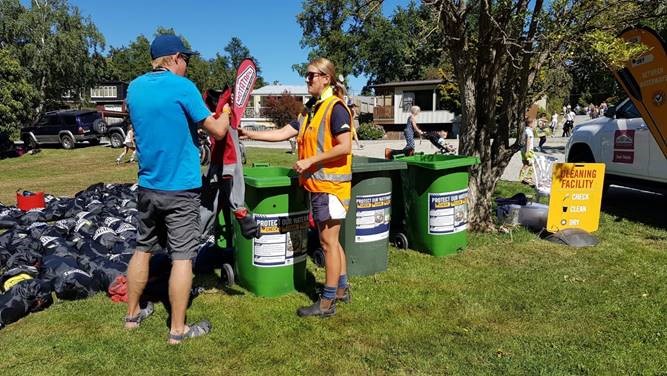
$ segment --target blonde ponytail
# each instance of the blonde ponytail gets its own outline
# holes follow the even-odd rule
[[[335,95],[342,99],[347,95],[347,91],[345,85],[340,81],[336,80],[335,82],[332,86],[334,94]]]

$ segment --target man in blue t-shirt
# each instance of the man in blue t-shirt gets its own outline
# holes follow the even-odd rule
[[[199,214],[201,181],[197,135],[197,127],[201,127],[217,139],[222,139],[228,130],[230,109],[227,104],[220,116],[214,116],[207,108],[198,89],[185,75],[190,57],[198,53],[187,49],[179,37],[172,35],[159,35],[152,43],[150,48],[153,70],[133,80],[128,87],[127,103],[134,128],[136,148],[140,155],[138,178],[138,198],[139,224],[136,250],[128,266],[128,309],[124,324],[127,329],[135,328],[152,313],[152,307],[141,309],[138,303],[148,280],[149,262],[152,252],[160,248],[168,250],[173,261],[169,285],[171,316],[169,343],[178,344],[184,339],[208,334],[212,326],[205,320],[195,324],[185,325],[185,318],[192,282],[192,269],[191,258],[196,254],[200,229]]]

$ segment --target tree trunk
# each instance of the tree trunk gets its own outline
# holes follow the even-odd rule
[[[491,211],[493,195],[497,181],[492,179],[484,178],[484,166],[478,165],[471,168],[471,172],[469,185],[468,204],[468,210],[469,228],[474,231],[489,231],[493,229],[493,215]]]

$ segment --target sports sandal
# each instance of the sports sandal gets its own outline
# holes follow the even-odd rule
[[[169,344],[176,345],[180,344],[184,340],[189,338],[193,338],[203,336],[209,333],[212,328],[211,323],[207,320],[203,320],[195,324],[188,325],[189,329],[188,331],[184,333],[179,335],[170,333],[168,338]]]
[[[138,327],[142,321],[146,319],[153,314],[154,310],[153,303],[149,301],[145,308],[141,309],[137,315],[133,317],[125,316],[124,321],[125,324],[136,324],[136,326],[129,327],[125,326],[126,329],[134,329]]]

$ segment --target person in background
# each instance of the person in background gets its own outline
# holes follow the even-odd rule
[[[341,222],[346,216],[351,196],[352,136],[352,123],[351,114],[342,99],[347,92],[341,82],[336,80],[335,64],[325,58],[318,58],[311,61],[307,67],[306,81],[309,93],[315,98],[315,102],[302,122],[293,121],[290,125],[277,130],[265,131],[241,130],[241,135],[249,139],[265,141],[281,141],[297,135],[298,151],[298,159],[293,168],[299,175],[300,185],[309,192],[312,214],[319,230],[319,239],[325,255],[325,271],[326,277],[323,290],[318,300],[309,306],[302,307],[297,310],[297,315],[301,317],[314,316],[326,317],[336,314],[336,301],[350,302],[351,298],[347,277],[346,258],[343,248],[339,241]]]
[[[552,116],[550,126],[552,132],[552,136],[556,134],[556,129],[558,125],[558,113],[556,112],[554,112]]]
[[[132,151],[132,154],[128,162],[129,163],[136,161],[136,150],[134,136],[134,131],[131,123],[128,122],[128,130],[125,137],[124,142],[124,149],[122,153],[118,157],[116,160],[117,165],[121,163],[125,155],[130,151]]]
[[[574,112],[570,110],[566,115],[565,120],[566,120],[563,126],[563,132],[562,137],[569,137],[571,133],[571,131],[574,125],[575,116]]]
[[[599,115],[601,116],[605,116],[606,112],[608,108],[608,105],[604,101],[600,104],[599,109]]]
[[[152,312],[140,309],[139,301],[148,280],[150,259],[153,252],[161,248],[169,252],[172,262],[169,284],[169,298],[171,307],[168,343],[179,344],[185,339],[201,336],[211,332],[211,323],[205,320],[195,324],[185,324],[186,314],[192,283],[192,258],[196,255],[199,244],[200,222],[199,216],[201,179],[197,134],[198,127],[202,127],[216,139],[222,139],[228,132],[230,107],[226,105],[219,116],[211,113],[194,83],[185,77],[190,57],[198,53],[185,47],[180,38],[174,35],[159,35],[151,42],[150,51],[153,70],[136,78],[129,84],[127,98],[130,117],[134,127],[136,147],[141,157],[139,161],[137,202],[138,216],[138,232],[135,251],[129,263],[127,274],[128,284],[128,305],[124,323],[126,329],[136,329]]]
[[[532,167],[534,156],[534,130],[536,121],[533,119],[525,119],[525,129],[522,135],[521,150],[522,167],[519,173],[519,179],[523,184],[533,185],[533,174]]]
[[[420,137],[423,133],[417,124],[416,119],[420,112],[420,106],[412,106],[410,110],[410,114],[408,117],[404,131],[405,141],[406,139],[406,145],[404,149],[400,150],[394,150],[389,148],[385,148],[385,159],[393,159],[394,155],[402,154],[408,156],[414,154],[415,146],[415,142],[414,137],[415,131]]]
[[[539,139],[539,143],[537,149],[539,151],[543,153],[545,152],[543,147],[547,140],[548,133],[550,129],[548,124],[546,114],[542,113],[539,117],[537,121],[537,127],[535,131],[536,134]]]
[[[351,113],[353,125],[352,128],[352,133],[353,139],[359,149],[363,149],[364,146],[360,143],[358,136],[359,121],[357,112],[356,111],[356,105],[350,100],[347,105]]]

